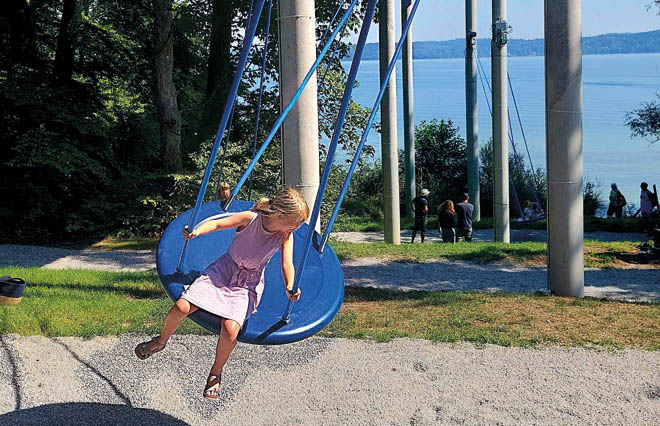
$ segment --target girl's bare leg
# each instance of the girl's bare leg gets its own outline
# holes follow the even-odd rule
[[[215,360],[209,375],[218,376],[221,374],[222,370],[237,342],[237,337],[240,330],[239,324],[232,320],[226,319],[223,318],[221,324],[221,331],[216,350]]]
[[[171,336],[178,327],[184,318],[198,309],[199,308],[186,300],[181,298],[177,300],[168,313],[166,317],[158,340],[160,344],[165,345]]]

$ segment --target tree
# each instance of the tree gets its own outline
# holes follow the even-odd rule
[[[182,167],[181,152],[181,122],[177,100],[177,94],[172,75],[174,59],[172,29],[172,0],[153,0],[154,25],[156,41],[156,49],[154,63],[156,77],[160,131],[160,136],[163,152],[163,163],[166,169],[177,170]]]
[[[467,179],[466,143],[458,134],[459,130],[451,120],[439,122],[435,119],[430,122],[422,121],[415,129],[415,142],[417,177],[417,181],[420,187],[428,188],[431,193],[429,200],[430,204],[437,205],[448,199],[458,199],[466,189]]]
[[[58,38],[52,78],[54,85],[58,86],[67,85],[71,82],[73,74],[74,57],[77,38],[80,31],[81,13],[81,5],[79,1],[75,0],[65,0],[63,6],[62,16]]]
[[[643,104],[641,108],[627,113],[626,115],[625,124],[630,127],[632,135],[647,138],[652,143],[660,141],[660,102],[648,102]]]
[[[625,119],[625,124],[630,127],[632,136],[637,136],[647,138],[651,144],[660,141],[660,102],[644,102],[641,108],[627,113]],[[646,6],[649,11],[655,7],[658,9],[657,14],[660,15],[660,0],[654,0]],[[660,93],[658,97],[660,100]]]

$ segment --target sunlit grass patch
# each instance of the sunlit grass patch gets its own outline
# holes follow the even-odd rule
[[[530,347],[554,345],[619,348],[634,347],[655,350],[660,349],[660,304],[615,302],[590,299],[576,299],[527,294],[452,292],[439,291],[427,292],[402,292],[374,289],[360,289],[352,288],[347,290],[345,302],[337,317],[322,333],[328,336],[371,339],[382,342],[398,337],[422,338],[442,342],[453,342],[464,341],[512,346]]]

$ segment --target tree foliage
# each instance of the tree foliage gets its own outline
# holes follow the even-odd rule
[[[626,114],[625,124],[630,127],[632,135],[646,138],[652,143],[660,141],[660,102],[647,102],[642,105],[642,107]]]
[[[158,234],[165,224],[193,202],[217,127],[217,115],[212,118],[209,132],[204,110],[222,111],[224,97],[208,102],[209,60],[216,58],[210,46],[214,4],[213,0],[179,0],[172,2],[172,19],[169,39],[173,45],[172,79],[176,90],[176,103],[181,119],[181,150],[179,154],[182,168],[174,173],[164,165],[159,134],[158,100],[154,61],[160,46],[155,37],[153,0],[112,1],[106,0],[8,0],[0,17],[0,140],[0,220],[16,230],[11,237],[25,240],[68,239],[84,234],[101,236],[115,233]],[[258,27],[256,43],[240,88],[222,177],[233,183],[251,158],[261,53],[267,50],[266,89],[257,140],[262,142],[279,113],[278,68],[278,17],[275,10],[271,20],[272,35],[265,47],[265,13]],[[221,12],[230,18],[230,38],[224,42],[230,58],[222,64],[233,75],[251,2],[229,0]],[[334,100],[345,78],[340,62],[335,61],[321,95],[321,138],[332,132]],[[254,173],[256,194],[265,194],[280,173],[279,141],[275,139]],[[359,132],[366,119],[366,111],[352,103],[341,143],[354,148]],[[317,34],[320,38],[337,6],[336,0],[317,0]],[[349,22],[348,35],[357,31],[362,11]],[[207,197],[211,197],[220,175],[217,163]],[[345,54],[349,48],[345,40],[337,46]]]

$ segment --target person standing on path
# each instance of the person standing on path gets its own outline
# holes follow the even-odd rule
[[[455,230],[457,223],[456,213],[454,208],[454,204],[451,200],[447,200],[439,207],[438,223],[442,237],[444,243],[456,243],[456,234]]]
[[[641,212],[644,223],[644,231],[651,235],[655,226],[653,219],[653,212],[654,202],[653,195],[648,189],[648,185],[645,181],[640,184],[641,191],[640,196],[640,209],[633,215],[636,216]]]
[[[607,217],[610,218],[614,215],[617,218],[621,218],[623,208],[627,203],[624,196],[618,189],[616,183],[611,183],[611,191],[609,197],[609,204],[607,212]]]
[[[416,197],[410,202],[411,208],[415,213],[414,222],[414,229],[412,235],[411,243],[413,243],[417,232],[419,229],[421,236],[421,242],[424,243],[425,237],[426,216],[428,212],[428,202],[426,197],[430,194],[430,191],[425,188],[421,190],[421,195]]]
[[[469,201],[469,193],[463,193],[463,202],[456,204],[455,208],[457,217],[457,224],[456,235],[457,239],[462,237],[467,242],[472,242],[472,222],[474,207]]]

